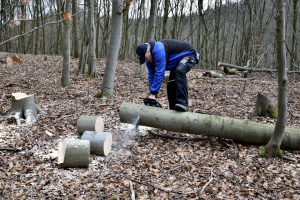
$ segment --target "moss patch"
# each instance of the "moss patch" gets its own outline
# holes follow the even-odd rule
[[[272,106],[268,106],[266,109],[267,114],[268,112],[269,117],[276,119],[278,118],[278,113],[277,108],[273,109],[275,108],[272,108]]]
[[[259,155],[264,158],[268,158],[267,154],[266,153],[266,146],[265,146],[259,151]],[[284,155],[283,154],[281,150],[279,149],[276,155],[276,157],[283,158]]]

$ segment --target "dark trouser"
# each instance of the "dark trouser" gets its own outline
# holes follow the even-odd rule
[[[184,57],[176,68],[176,70],[170,72],[169,79],[167,87],[168,98],[169,104],[169,109],[174,110],[175,110],[175,104],[180,104],[186,107],[188,107],[188,90],[187,79],[186,75],[196,63],[195,56],[193,53],[192,55]]]

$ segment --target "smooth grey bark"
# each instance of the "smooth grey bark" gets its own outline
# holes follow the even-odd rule
[[[141,0],[141,3],[139,7],[139,16],[136,22],[135,36],[136,38],[135,43],[135,47],[134,52],[136,48],[139,44],[138,41],[141,41],[138,38],[139,38],[138,34],[140,25],[142,21],[142,10],[144,6],[145,0]],[[144,65],[140,65],[139,62],[135,72],[135,76],[144,76],[145,74],[145,69],[146,67],[144,63]],[[143,42],[139,42],[141,43]]]
[[[59,166],[66,168],[67,167],[87,167],[89,166],[90,154],[90,142],[87,140],[78,140],[64,139],[63,141],[59,143],[58,154],[58,162]]]
[[[14,93],[12,94],[11,109],[8,115],[7,119],[10,123],[14,123],[14,121],[17,125],[21,124],[20,119],[23,118],[25,119],[27,124],[31,124],[37,120],[37,114],[39,113],[43,113],[43,111],[35,104],[34,97],[33,95],[27,95],[24,93]]]
[[[156,14],[157,4],[157,0],[152,0],[151,3],[150,14],[148,28],[146,39],[147,41],[152,40],[154,40],[155,29],[156,25]]]
[[[96,41],[95,34],[94,13],[94,0],[88,0],[88,9],[89,7],[88,16],[88,25],[89,39],[88,58],[88,62],[87,60],[88,66],[88,75],[90,78],[94,78],[97,76],[96,69],[96,60],[95,45]]]
[[[297,34],[298,14],[297,6],[298,0],[293,0],[293,26],[292,41],[292,45],[291,60],[292,64],[291,65],[291,70],[295,70],[297,65],[298,68],[298,58],[297,53],[298,55],[298,49],[297,45],[298,45],[297,39],[297,35],[300,35],[298,34]]]
[[[164,11],[163,21],[163,25],[162,30],[163,28],[162,33],[162,39],[165,39],[167,35],[167,28],[168,20],[169,8],[170,0],[165,0]]]
[[[148,106],[141,105],[130,103],[122,103],[119,114],[121,123],[136,124],[137,120],[139,125],[140,125],[158,128],[170,131],[194,134],[198,135],[202,134],[210,136],[225,138],[252,144],[263,145],[269,141],[274,132],[274,126],[270,125],[251,122],[249,121],[217,116],[186,112],[181,112]],[[289,149],[300,150],[300,129],[286,128],[284,133],[284,137],[280,148]]]
[[[61,85],[62,87],[66,87],[69,86],[70,80],[70,27],[71,27],[70,23],[66,20],[62,23],[64,23],[64,29],[63,34],[64,32],[63,39],[63,65],[61,81]],[[71,0],[66,0],[65,12],[66,11],[72,12],[71,11]],[[70,14],[71,16],[71,13]]]
[[[119,50],[120,48],[122,34],[122,30],[123,14],[121,9],[121,5],[122,1],[120,0],[113,0],[112,3],[112,24],[111,37],[110,39],[108,53],[106,65],[105,72],[103,80],[101,87],[101,92],[98,92],[97,96],[103,99],[109,99],[113,98],[113,94],[114,82],[116,68]]]
[[[88,56],[88,52],[89,42],[88,32],[87,30],[88,28],[86,24],[86,11],[85,12],[84,10],[83,18],[83,25],[84,33],[83,40],[81,44],[81,52],[78,64],[78,72],[82,73],[83,75],[86,71],[86,64]],[[85,11],[86,9],[86,0],[85,0],[85,4],[84,9]]]
[[[277,0],[276,3],[277,10],[276,17],[276,34],[277,54],[277,58],[278,80],[278,118],[275,127],[274,133],[269,141],[266,146],[266,154],[268,158],[276,157],[277,153],[281,146],[282,141],[285,135],[285,129],[287,118],[287,100],[288,80],[286,70],[286,59],[285,26],[285,19],[286,15],[285,10],[285,0]]]
[[[82,140],[89,140],[90,144],[90,153],[102,156],[107,156],[111,150],[112,142],[112,134],[109,132],[103,132],[89,131],[85,131],[82,136],[81,139]]]
[[[79,36],[79,19],[78,21],[79,16],[76,13],[78,12],[78,8],[77,4],[78,4],[77,0],[72,0],[72,13],[77,15],[74,15],[73,18],[73,42],[74,52],[74,56],[75,58],[79,58],[80,53]]]
[[[81,135],[86,131],[90,131],[103,132],[104,130],[104,122],[102,117],[98,116],[80,116],[77,123],[77,132]]]

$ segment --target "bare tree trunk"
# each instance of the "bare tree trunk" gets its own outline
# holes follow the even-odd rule
[[[297,44],[297,35],[300,35],[298,34],[297,33],[297,24],[300,22],[297,22],[298,14],[297,6],[298,0],[293,0],[293,14],[294,12],[293,21],[293,26],[292,43],[291,61],[291,70],[295,70],[297,68],[294,66],[297,66],[300,67],[300,66],[298,66],[298,61],[297,55],[298,51]]]
[[[162,39],[165,39],[167,35],[167,30],[168,18],[169,8],[170,0],[165,0],[164,12],[163,21]]]
[[[40,18],[39,20],[40,17],[39,14],[39,5],[40,1],[39,3],[40,0],[36,0],[36,4],[35,8],[36,12],[36,27],[39,27],[40,23],[39,25]],[[34,54],[36,55],[40,54],[38,53],[39,51],[39,40],[40,42],[39,35],[39,29],[37,29],[36,32],[36,37],[35,50]]]
[[[156,14],[157,4],[157,0],[152,0],[151,3],[150,15],[149,20],[148,29],[146,39],[147,41],[152,40],[154,40],[154,36],[156,23]]]
[[[89,39],[87,30],[86,19],[86,11],[84,11],[83,18],[83,25],[84,33],[83,40],[81,44],[81,52],[78,64],[78,72],[82,73],[83,75],[86,71],[86,65],[88,54]],[[86,0],[85,1],[85,5],[86,5],[86,1]],[[86,6],[83,8],[86,9]]]
[[[122,33],[122,28],[123,14],[121,10],[120,11],[121,5],[121,0],[113,0],[112,3],[112,24],[111,37],[110,39],[108,53],[106,65],[105,72],[103,80],[101,87],[101,92],[98,92],[97,96],[103,99],[111,99],[113,96],[113,91],[115,74],[118,56],[121,41]]]
[[[278,119],[275,128],[274,133],[265,148],[265,153],[263,156],[270,158],[276,157],[280,148],[284,135],[287,118],[287,99],[288,81],[286,71],[286,64],[285,29],[285,19],[286,15],[285,10],[285,0],[277,0],[276,3],[277,10],[276,17],[276,32],[277,54],[277,58],[278,80]],[[261,149],[260,153],[263,151]]]
[[[88,12],[88,23],[89,41],[88,60],[88,76],[91,78],[95,78],[97,74],[96,71],[96,63],[95,44],[95,34],[94,15],[94,0],[88,0],[89,3],[88,4],[89,11]]]
[[[70,80],[70,28],[71,26],[69,22],[65,20],[64,23],[64,28],[63,49],[63,65],[61,81],[61,85],[62,87],[66,87],[69,86]],[[67,11],[71,12],[70,7],[71,9],[71,0],[66,0],[66,4],[65,9],[66,13]]]
[[[73,17],[73,40],[74,52],[74,56],[75,58],[79,58],[80,53],[79,38],[79,24],[78,20],[79,16],[77,14],[78,10],[78,8],[77,4],[78,4],[77,0],[72,0],[72,13],[77,15],[75,15]]]

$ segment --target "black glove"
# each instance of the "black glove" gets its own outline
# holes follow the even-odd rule
[[[147,99],[144,99],[144,104],[147,106],[158,107],[162,108],[161,104],[154,99],[149,98],[145,98]]]

